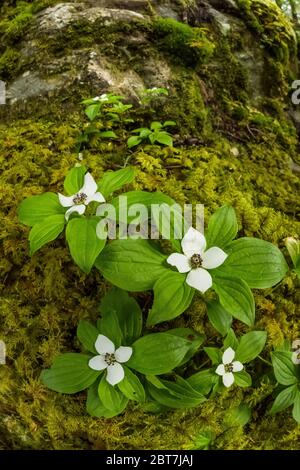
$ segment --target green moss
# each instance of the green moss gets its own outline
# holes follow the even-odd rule
[[[266,89],[270,88],[271,95],[279,92],[285,97],[287,92],[286,85],[286,81],[290,74],[290,67],[291,61],[294,61],[297,53],[297,43],[295,33],[292,24],[285,14],[271,0],[238,0],[237,2],[243,14],[243,17],[246,23],[257,35],[264,48],[271,56],[268,60],[268,66],[266,80]]]
[[[0,448],[35,449],[41,448],[60,449],[167,449],[194,448],[201,433],[209,430],[215,437],[211,448],[220,449],[297,449],[299,444],[299,428],[287,412],[272,418],[264,414],[273,386],[267,380],[249,390],[234,389],[223,393],[217,400],[211,399],[197,410],[171,411],[159,415],[145,412],[141,406],[133,405],[122,415],[110,420],[89,418],[85,411],[85,393],[69,396],[61,396],[44,388],[38,379],[41,370],[49,366],[59,351],[80,350],[74,331],[80,318],[96,320],[99,300],[108,287],[96,270],[86,277],[74,264],[62,238],[52,243],[29,259],[28,252],[28,229],[20,224],[16,217],[17,204],[26,196],[49,190],[62,192],[65,173],[78,159],[72,151],[80,123],[78,114],[70,114],[67,121],[40,120],[14,121],[10,126],[0,125],[1,165],[3,169],[1,208],[3,220],[1,237],[4,241],[1,254],[1,266],[4,277],[1,305],[1,337],[6,340],[8,349],[8,365],[1,367],[0,395],[1,399]],[[207,216],[223,203],[232,203],[237,213],[241,236],[257,236],[281,245],[284,237],[297,234],[300,227],[290,209],[297,206],[297,179],[288,169],[288,156],[280,144],[274,143],[238,145],[240,154],[236,156],[231,153],[232,143],[216,134],[215,141],[198,148],[164,149],[149,146],[136,152],[132,160],[138,173],[134,188],[153,191],[159,188],[180,202],[205,203]],[[256,293],[257,315],[256,329],[266,328],[269,334],[267,353],[283,337],[293,338],[299,336],[297,279],[290,274],[278,288]],[[122,163],[123,156],[115,145],[106,144],[100,148],[84,152],[84,162],[98,179],[105,170]],[[185,315],[170,323],[170,327],[186,325],[207,333],[211,343],[219,341],[219,337],[208,322],[203,301],[199,296]],[[246,402],[253,408],[251,421],[247,429],[239,428],[233,433],[226,423],[227,410]],[[192,374],[204,358],[200,356],[191,363],[185,374]],[[264,366],[257,362],[249,372],[254,374]],[[137,297],[142,306],[148,298],[144,294]],[[235,327],[239,330],[244,329],[237,321]],[[185,431],[178,434],[178,426]]]
[[[1,47],[14,43],[25,33],[32,19],[34,14],[41,10],[57,3],[57,0],[35,0],[28,2],[20,0],[16,2],[16,6],[12,7],[6,1],[1,8],[1,15],[3,18],[0,22],[0,33],[2,36],[2,42]]]
[[[194,66],[208,59],[212,54],[215,47],[213,43],[208,37],[207,30],[199,28],[193,28],[186,24],[181,23],[173,19],[157,18],[153,24],[153,33],[155,37],[159,39],[159,46],[169,54],[171,54],[176,61],[182,62],[190,66]]]
[[[14,74],[16,70],[20,55],[19,52],[14,49],[10,48],[7,48],[4,53],[0,56],[0,77],[5,80],[10,79]]]

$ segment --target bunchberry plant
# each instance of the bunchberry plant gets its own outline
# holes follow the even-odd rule
[[[88,119],[88,123],[84,127],[78,138],[76,147],[77,151],[80,151],[87,146],[92,144],[98,139],[117,138],[117,136],[113,129],[114,122],[120,122],[121,120],[120,116],[123,116],[133,105],[125,105],[122,103],[123,97],[112,93],[108,93],[89,99],[81,101],[84,106],[85,104],[85,114]],[[122,120],[125,121],[125,116]]]
[[[189,329],[170,330],[163,333],[152,333],[142,336],[142,312],[137,302],[125,292],[115,288],[103,298],[100,306],[101,316],[97,323],[97,327],[84,320],[80,321],[77,331],[77,335],[84,348],[85,353],[66,353],[56,357],[51,368],[42,372],[41,380],[49,388],[60,393],[71,394],[88,389],[87,400],[87,411],[93,416],[112,417],[122,412],[127,405],[129,400],[143,402],[155,399],[152,392],[148,395],[145,389],[151,381],[159,380],[158,376],[169,373],[190,358],[199,347],[203,340],[202,336]],[[200,404],[204,399],[203,395],[187,384],[188,392],[181,384],[182,394],[192,401],[190,406]]]
[[[134,147],[144,142],[149,142],[152,144],[156,143],[171,147],[173,146],[173,140],[171,134],[164,129],[177,124],[173,121],[165,121],[163,124],[157,121],[151,122],[150,128],[145,127],[134,129],[131,133],[138,134],[128,138],[127,145],[129,149]]]
[[[133,291],[154,290],[154,302],[147,321],[148,326],[175,318],[186,310],[191,303],[196,292],[204,292],[211,287],[215,291],[217,303],[210,304],[210,316],[224,315],[224,320],[229,327],[228,317],[230,315],[250,326],[254,324],[255,316],[255,303],[251,288],[261,289],[271,287],[280,282],[286,273],[288,268],[281,251],[271,243],[255,238],[242,238],[234,240],[239,229],[233,207],[223,206],[211,216],[205,236],[193,237],[195,231],[191,230],[183,237],[181,246],[186,250],[193,248],[181,256],[179,260],[185,263],[183,273],[173,268],[168,261],[174,262],[174,255],[165,255],[146,240],[115,240],[108,244],[96,261],[96,266],[109,281],[121,288]],[[190,259],[195,255],[196,266]],[[125,261],[129,257],[131,261],[128,265]],[[178,248],[178,243],[174,243],[174,247]],[[206,269],[203,265],[203,256],[205,265]]]
[[[252,331],[238,338],[235,335],[231,328],[224,340],[223,348],[208,347],[204,347],[204,350],[209,357],[212,364],[211,369],[202,370],[191,376],[188,380],[191,385],[206,396],[212,389],[214,394],[223,388],[228,388],[234,385],[240,387],[250,387],[252,383],[251,377],[246,370],[246,364],[256,359],[263,349],[267,338],[266,332],[262,331]]]
[[[273,415],[286,409],[287,408],[292,407],[292,414],[294,419],[300,424],[300,361],[295,360],[300,354],[300,350],[291,351],[289,343],[285,343],[282,348],[274,351],[271,355],[274,372],[275,377],[277,381],[277,387],[275,391],[277,394],[276,398],[270,410],[270,414]],[[298,347],[295,342],[294,347]]]
[[[106,244],[106,237],[97,238],[96,229],[99,219],[96,214],[97,207],[110,199],[113,192],[132,182],[134,178],[134,169],[129,167],[113,172],[105,172],[98,184],[84,165],[79,165],[70,170],[64,181],[64,191],[68,196],[57,193],[49,192],[27,198],[21,204],[18,210],[18,215],[21,222],[31,227],[29,235],[30,253],[32,255],[46,244],[54,240],[66,229],[65,234],[72,258],[79,267],[86,273],[90,271],[96,259]]]
[[[48,243],[59,237],[65,229],[65,236],[73,260],[86,274],[95,266],[110,283],[115,285],[102,300],[100,307],[101,316],[95,326],[83,319],[78,323],[77,336],[82,346],[82,351],[61,354],[55,357],[51,368],[42,372],[41,380],[50,389],[60,393],[73,394],[87,389],[87,410],[90,415],[109,418],[122,413],[130,400],[138,402],[147,410],[164,411],[169,408],[187,408],[200,406],[204,401],[227,389],[252,386],[252,375],[256,370],[257,358],[271,366],[260,354],[265,346],[267,335],[265,331],[252,331],[236,336],[234,330],[238,321],[244,323],[236,330],[245,331],[246,325],[252,328],[255,322],[255,303],[252,289],[266,289],[277,285],[289,269],[280,250],[272,244],[260,239],[247,237],[237,238],[239,228],[234,208],[227,205],[221,207],[211,216],[205,234],[183,223],[184,231],[180,235],[175,224],[183,222],[181,210],[175,210],[174,219],[170,223],[174,233],[168,234],[159,213],[151,213],[152,205],[159,205],[165,217],[177,203],[167,195],[159,192],[131,191],[116,195],[112,195],[134,181],[135,169],[130,167],[104,173],[99,181],[82,165],[76,165],[66,176],[63,190],[32,196],[23,201],[18,212],[21,222],[31,227],[29,238],[31,255]],[[78,141],[79,149],[99,138],[115,138],[117,132],[121,140],[127,138],[127,125],[132,124],[131,104],[124,104],[121,96],[109,93],[83,101],[88,122]],[[287,344],[272,353],[273,379],[276,398],[270,411],[272,415],[293,405],[293,417],[300,423],[300,340],[295,340],[291,348]],[[222,347],[210,346],[211,341],[200,351],[206,337],[190,328],[152,329],[155,325],[171,320],[186,312],[196,295],[200,296],[211,325],[222,337]],[[174,121],[153,121],[148,129],[144,127],[133,130],[127,141],[129,150],[142,143],[173,146],[173,139],[167,128],[176,125]],[[147,228],[152,217],[160,237],[156,242],[141,238],[135,229],[138,225],[134,210],[124,222],[121,208],[125,197],[128,213],[138,204],[145,209],[144,220]],[[98,228],[109,203],[114,210],[113,220],[117,227],[115,240],[108,240],[108,231],[100,238]],[[125,291],[136,292],[153,291],[153,298],[147,295],[152,302],[144,329],[142,312],[138,302]],[[246,424],[251,416],[251,406],[244,404],[231,409],[226,419],[230,423]],[[285,241],[295,271],[299,277],[300,249],[299,240],[291,237]],[[150,107],[152,102],[169,94],[165,88],[146,89],[144,105]],[[207,448],[214,436],[205,430],[199,437],[199,448]],[[260,380],[260,372],[258,367],[255,382]],[[207,358],[199,365],[205,354]]]
[[[166,97],[170,94],[169,93],[167,89],[163,87],[154,87],[146,89],[141,93],[141,103],[145,106],[150,106],[156,102],[161,101],[161,99]]]

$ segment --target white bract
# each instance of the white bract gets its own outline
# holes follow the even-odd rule
[[[217,247],[212,247],[206,250],[206,240],[203,234],[191,227],[184,236],[181,243],[183,254],[177,253],[173,253],[168,257],[167,261],[170,265],[175,266],[180,273],[188,273],[186,280],[187,284],[203,293],[207,291],[212,285],[212,278],[207,269],[213,269],[222,265],[227,258],[227,254],[221,249]]]
[[[293,353],[292,354],[292,362],[297,365],[300,364],[300,339],[296,339],[292,344]]]
[[[235,351],[230,347],[224,351],[222,358],[222,363],[217,368],[215,372],[222,377],[223,383],[225,387],[230,387],[234,382],[234,373],[242,371],[244,367],[242,363],[238,361],[233,361],[235,355]]]
[[[93,101],[98,102],[96,101],[103,102],[108,101],[108,95],[106,94],[102,94],[102,95],[94,97],[93,100]]]
[[[82,188],[75,194],[71,196],[65,196],[59,193],[58,195],[60,203],[63,207],[69,207],[65,214],[66,221],[68,220],[71,213],[76,212],[81,215],[85,212],[86,207],[90,202],[95,201],[100,203],[105,202],[104,196],[99,192],[97,192],[97,184],[94,179],[90,173],[86,173],[84,179],[84,184]]]
[[[89,360],[89,367],[94,370],[100,371],[106,369],[107,373],[106,375],[106,379],[109,384],[113,386],[117,384],[123,380],[124,376],[124,369],[120,363],[126,363],[130,358],[132,354],[132,348],[130,347],[121,346],[116,349],[113,343],[110,339],[105,336],[100,334],[97,338],[95,344],[95,348],[99,355],[95,356]]]

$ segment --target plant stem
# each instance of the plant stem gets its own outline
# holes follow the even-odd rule
[[[270,362],[263,358],[259,355],[258,358],[263,362],[272,367],[273,367],[271,362]]]

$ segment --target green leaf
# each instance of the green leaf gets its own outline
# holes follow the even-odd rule
[[[128,232],[128,225],[135,222],[136,214],[135,209],[141,205],[145,206],[145,217],[140,217],[140,223],[147,222],[153,215],[153,208],[155,205],[155,212],[159,211],[159,205],[166,204],[175,207],[179,207],[172,198],[162,193],[157,192],[155,193],[150,193],[142,191],[130,191],[119,196],[113,199],[111,203],[115,210],[116,217],[120,225],[120,230],[122,234],[122,229],[127,228]],[[179,242],[175,239],[174,243]],[[130,211],[134,211],[133,215]],[[181,215],[181,208],[180,213]]]
[[[86,350],[97,355],[98,353],[96,349],[95,348],[95,343],[99,334],[100,334],[98,330],[95,326],[88,322],[84,320],[80,320],[77,329],[77,336],[79,340],[82,344]]]
[[[23,200],[18,209],[18,217],[21,223],[26,224],[24,225],[32,226],[41,222],[42,222],[49,217],[55,215],[64,214],[66,209],[59,203],[58,195],[54,193],[49,192],[41,195],[33,196]]]
[[[218,381],[218,375],[211,369],[207,369],[198,372],[189,377],[187,380],[192,387],[204,395],[206,395],[210,392],[212,388]]]
[[[161,144],[171,147],[173,146],[173,141],[172,137],[165,132],[161,131],[163,132],[159,132],[155,133],[154,138],[154,142],[158,142]]]
[[[297,390],[297,391],[294,403],[293,410],[292,415],[293,413],[293,418],[294,418],[296,422],[300,424],[300,390]]]
[[[212,347],[205,347],[204,350],[209,357],[212,362],[213,365],[220,364],[222,361],[222,353],[220,349]]]
[[[91,122],[95,120],[98,115],[100,114],[101,104],[92,104],[85,109],[85,113],[88,118]]]
[[[168,120],[163,123],[163,127],[172,126],[176,126],[176,122],[174,121]]]
[[[168,329],[168,334],[178,336],[183,338],[190,343],[190,347],[187,353],[180,364],[179,365],[185,364],[185,363],[193,357],[205,339],[205,336],[198,333],[192,329],[188,328],[177,328],[169,330]]]
[[[124,403],[122,403],[122,407],[118,410],[113,411],[106,408],[100,399],[98,392],[99,385],[97,380],[88,390],[87,399],[86,405],[87,411],[90,415],[96,417],[100,417],[111,418],[121,413],[127,405],[127,403],[124,396]]]
[[[218,276],[222,275],[242,279],[252,288],[268,288],[273,286],[281,281],[288,270],[287,264],[280,250],[274,245],[268,242],[254,238],[239,238],[226,247],[226,251],[229,256],[223,265],[217,268]]]
[[[94,383],[101,372],[93,370],[88,366],[88,362],[91,358],[91,356],[77,353],[67,353],[59,356],[55,359],[51,368],[43,371],[41,375],[41,382],[50,389],[61,393],[72,394],[84,390]]]
[[[190,384],[185,380],[178,376],[176,376],[176,382],[173,382],[165,380],[161,380],[157,379],[162,385],[162,387],[156,387],[152,382],[150,377],[147,377],[147,388],[152,398],[159,403],[165,406],[172,408],[187,408],[194,407],[198,406],[205,401],[205,397],[200,393],[192,388]]]
[[[216,330],[222,334],[222,336],[226,335],[230,329],[232,322],[232,317],[222,306],[218,301],[212,301],[207,303],[207,309],[208,317],[210,322]]]
[[[188,227],[183,215],[181,206],[175,203],[171,205],[167,203],[162,203],[164,204],[152,205],[151,212],[151,221],[156,227],[158,231],[162,236],[163,240],[164,239],[170,240],[173,247],[177,252],[181,252],[181,240],[188,228]]]
[[[109,315],[112,311],[116,312],[121,331],[123,335],[124,345],[130,345],[141,336],[142,328],[142,312],[138,304],[134,298],[129,296],[127,292],[115,287],[113,287],[101,301],[100,308],[102,315]]]
[[[111,385],[107,382],[106,378],[106,374],[105,372],[100,381],[98,389],[98,393],[101,400],[105,408],[112,411],[116,414],[119,414],[120,409],[124,409],[124,404],[128,404],[128,400],[118,388]]]
[[[152,129],[150,130],[157,130],[162,128],[162,124],[161,123],[157,121],[153,121],[151,124],[150,128]]]
[[[191,303],[194,295],[194,291],[185,281],[185,275],[169,270],[154,283],[154,301],[147,320],[147,326],[151,326],[164,321],[168,321],[176,317],[185,311]]]
[[[298,381],[296,368],[292,361],[292,353],[290,352],[278,351],[274,351],[271,355],[272,362],[276,379],[280,384],[287,385],[291,385],[297,383]]]
[[[225,416],[225,423],[231,427],[240,426],[245,426],[249,421],[251,417],[251,408],[246,404],[241,404],[241,405],[231,408]]]
[[[146,128],[142,128],[140,131],[139,137],[143,140],[151,135],[152,135],[152,133],[150,129]]]
[[[133,167],[127,167],[114,172],[110,171],[105,173],[104,174],[99,184],[99,188],[101,192],[104,196],[106,198],[113,192],[118,190],[127,184],[131,183],[134,179],[135,171]]]
[[[296,396],[297,390],[297,385],[293,385],[286,388],[279,393],[276,398],[269,412],[272,416],[273,415],[277,413],[280,412],[289,407],[293,404]]]
[[[143,291],[152,289],[157,279],[163,275],[167,269],[164,265],[166,257],[159,252],[148,240],[139,240],[126,239],[122,240],[115,240],[108,244],[97,259],[95,265],[101,272],[106,279],[113,284],[126,290],[133,291]]]
[[[106,244],[106,240],[97,237],[96,230],[98,219],[96,218],[77,217],[70,220],[67,225],[66,235],[71,255],[76,264],[86,273],[89,273],[96,259]]]
[[[187,449],[190,450],[209,450],[209,448],[213,441],[215,437],[215,435],[210,431],[204,431],[198,434],[198,432],[196,436],[190,445]]]
[[[235,384],[239,386],[244,388],[249,387],[252,385],[252,379],[250,375],[244,370],[242,370],[242,371],[234,373]]]
[[[163,374],[169,372],[181,363],[190,346],[189,342],[182,338],[164,333],[153,333],[139,339],[132,345],[133,349],[133,353],[127,364],[127,366],[134,369],[143,374],[156,375]]]
[[[64,184],[64,188],[67,194],[71,196],[75,194],[83,187],[84,183],[84,178],[86,171],[87,173],[87,168],[84,166],[74,166],[68,173],[65,179]]]
[[[209,247],[216,246],[221,248],[225,248],[236,236],[238,232],[238,225],[234,209],[230,206],[222,206],[211,216],[209,221],[208,228],[205,235],[206,235],[207,246]]]
[[[244,364],[249,362],[256,358],[260,354],[264,347],[266,342],[267,337],[267,333],[264,331],[253,331],[248,333],[241,337],[238,347],[236,351],[236,359]]]
[[[145,402],[145,392],[144,388],[139,379],[128,367],[124,366],[125,375],[124,379],[118,384],[119,389],[128,399],[133,400],[140,402]]]
[[[170,197],[165,194],[160,192],[156,192],[152,193],[144,191],[129,191],[113,199],[111,203],[115,208],[119,219],[119,206],[124,206],[120,202],[126,198],[127,208],[135,204],[142,204],[146,206],[149,211],[149,217],[152,204],[167,204],[172,206],[177,203]]]
[[[32,227],[29,235],[30,249],[30,255],[32,255],[43,246],[49,242],[55,240],[58,236],[63,230],[65,225],[65,219],[64,215],[60,214],[61,215],[54,215],[50,216],[46,219],[41,222],[36,224]]]
[[[225,351],[228,347],[231,347],[235,352],[238,346],[238,341],[234,332],[231,328],[225,338],[223,345]]]
[[[142,139],[140,137],[136,136],[132,136],[128,138],[127,143],[128,148],[131,148],[138,145],[142,142]]]
[[[300,240],[298,240],[292,237],[289,237],[284,241],[295,268],[299,268],[300,266]]]
[[[121,329],[118,317],[117,312],[113,310],[103,314],[101,319],[98,320],[97,325],[100,332],[111,340],[117,348],[121,345],[123,345],[123,333]]]
[[[246,282],[241,279],[227,277],[219,277],[216,272],[214,275],[212,269],[211,273],[213,276],[213,288],[218,294],[220,303],[225,310],[241,321],[250,326],[254,324],[255,318],[255,304],[253,295]]]
[[[117,136],[114,131],[101,131],[103,132],[99,132],[99,136],[103,138],[117,138]]]

